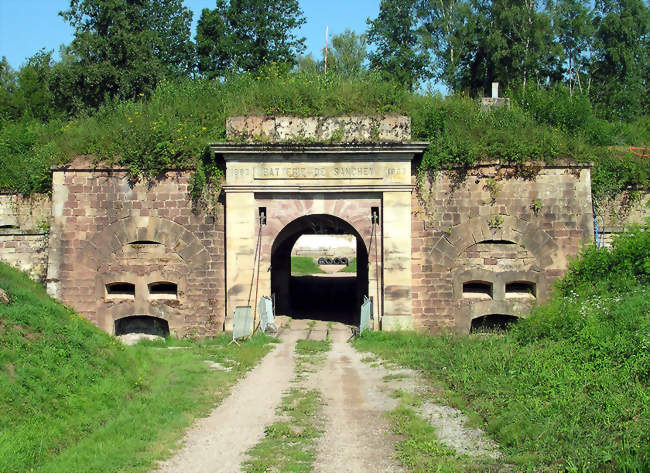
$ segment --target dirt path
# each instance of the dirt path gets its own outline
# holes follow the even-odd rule
[[[350,334],[350,330],[342,325],[336,323],[330,331],[332,346],[324,368],[314,376],[313,381],[315,385],[321,392],[325,402],[324,411],[326,418],[325,432],[321,438],[314,470],[321,473],[399,472],[404,471],[395,459],[393,446],[396,439],[391,433],[384,413],[397,407],[397,401],[390,397],[383,382],[384,370],[380,368],[373,368],[361,361],[362,356],[346,341]]]
[[[270,353],[234,387],[231,394],[206,418],[199,420],[185,435],[182,448],[172,458],[160,465],[158,472],[163,473],[238,473],[246,451],[264,437],[264,427],[273,421],[275,410],[294,373],[294,346],[301,333],[297,331],[284,331],[281,337],[282,342]]]
[[[320,473],[396,473],[405,471],[395,457],[394,445],[399,439],[392,433],[385,414],[399,406],[399,401],[391,395],[397,390],[418,393],[424,386],[422,377],[416,372],[362,361],[364,355],[356,351],[347,341],[350,335],[349,326],[302,320],[293,320],[290,329],[281,330],[281,343],[269,354],[234,387],[231,395],[206,418],[200,420],[187,432],[181,449],[168,461],[160,465],[158,473],[240,473],[242,463],[247,459],[246,452],[264,438],[264,428],[277,420],[276,410],[294,378],[296,362],[294,352],[296,341],[300,339],[326,340],[329,335],[332,342],[326,361],[302,381],[305,388],[319,390],[324,403],[322,414],[325,421],[325,430],[318,442],[317,455],[313,471]],[[498,446],[485,439],[482,432],[465,426],[466,418],[456,410],[427,401],[417,408],[418,414],[435,426],[439,439],[461,454],[472,456],[498,457]],[[280,319],[277,326],[284,327],[288,320]]]

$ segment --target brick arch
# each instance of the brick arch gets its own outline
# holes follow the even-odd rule
[[[553,256],[559,247],[548,234],[542,228],[535,224],[513,216],[501,216],[503,221],[499,228],[490,228],[487,217],[479,217],[451,228],[449,234],[440,238],[433,247],[429,255],[432,263],[448,268],[452,267],[457,257],[470,246],[488,240],[504,240],[513,242],[518,244],[532,253],[541,268],[550,266],[553,262]]]
[[[372,225],[368,209],[359,209],[355,199],[326,199],[317,201],[305,199],[292,199],[279,215],[268,215],[267,224],[264,229],[264,236],[267,242],[274,242],[282,230],[299,218],[311,215],[327,215],[339,218],[351,226],[362,240],[367,248],[369,248],[372,229]]]
[[[114,254],[127,244],[134,241],[141,241],[145,240],[159,242],[179,255],[191,270],[199,269],[209,261],[209,253],[199,238],[182,226],[170,220],[154,217],[126,217],[105,227],[102,231],[96,233],[86,242],[82,256],[82,263],[88,267],[97,270],[101,264],[112,259]]]

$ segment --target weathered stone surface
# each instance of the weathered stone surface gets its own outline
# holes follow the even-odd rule
[[[181,337],[189,332],[208,336],[222,330],[225,309],[224,278],[224,224],[216,223],[214,216],[194,211],[188,191],[189,173],[171,173],[154,184],[141,182],[129,185],[126,171],[102,169],[84,170],[77,166],[54,170],[53,200],[55,213],[50,240],[53,251],[48,268],[48,291],[108,332],[113,333],[115,320],[134,315],[156,317],[168,322],[170,332]],[[129,283],[133,288],[131,293],[110,294],[106,286],[114,283]],[[151,291],[152,283],[170,283],[174,289],[158,295]],[[217,209],[217,222],[223,222],[223,207]]]
[[[261,141],[278,142],[293,141],[332,142],[398,142],[411,141],[411,126],[410,117],[395,115],[385,115],[378,117],[357,116],[335,117],[320,117],[250,116],[229,117],[226,122],[226,133],[228,139],[242,139],[248,141]]]
[[[43,281],[45,277],[48,253],[48,235],[50,220],[50,212],[51,202],[47,195],[38,194],[28,197],[9,194],[0,194],[0,260],[23,271],[27,272],[32,279],[38,281]]]

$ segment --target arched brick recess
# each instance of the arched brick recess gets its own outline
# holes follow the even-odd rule
[[[177,254],[188,266],[189,270],[197,270],[206,265],[209,260],[209,254],[199,238],[182,226],[172,221],[156,217],[126,217],[109,225],[86,242],[82,257],[82,263],[95,270],[102,264],[113,259],[115,254],[123,248],[123,246],[135,241],[152,241],[162,243],[168,250]]]
[[[455,226],[451,228],[448,236],[440,237],[429,253],[427,262],[435,267],[448,269],[452,267],[456,258],[467,248],[473,244],[488,240],[502,240],[514,242],[531,252],[535,257],[540,267],[545,268],[553,264],[555,254],[559,247],[546,232],[535,224],[513,216],[502,216],[503,222],[499,228],[490,228],[487,218],[478,218]]]

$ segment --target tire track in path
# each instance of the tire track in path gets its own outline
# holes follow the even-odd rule
[[[317,473],[397,473],[405,471],[394,457],[394,445],[397,437],[392,433],[385,413],[397,407],[398,401],[390,397],[383,381],[385,370],[370,368],[368,364],[361,361],[362,355],[346,342],[350,334],[349,327],[339,324],[334,324],[330,331],[332,346],[324,368],[314,375],[313,386],[320,390],[326,404],[323,409],[326,419],[325,434],[321,437],[314,469]]]
[[[161,473],[239,473],[241,464],[245,457],[245,452],[264,437],[264,427],[273,422],[275,411],[294,374],[294,346],[301,333],[296,331],[285,331],[280,335],[281,343],[271,352],[239,382],[234,386],[230,395],[205,418],[198,420],[183,438],[183,447],[168,460],[160,464],[156,472]]]

